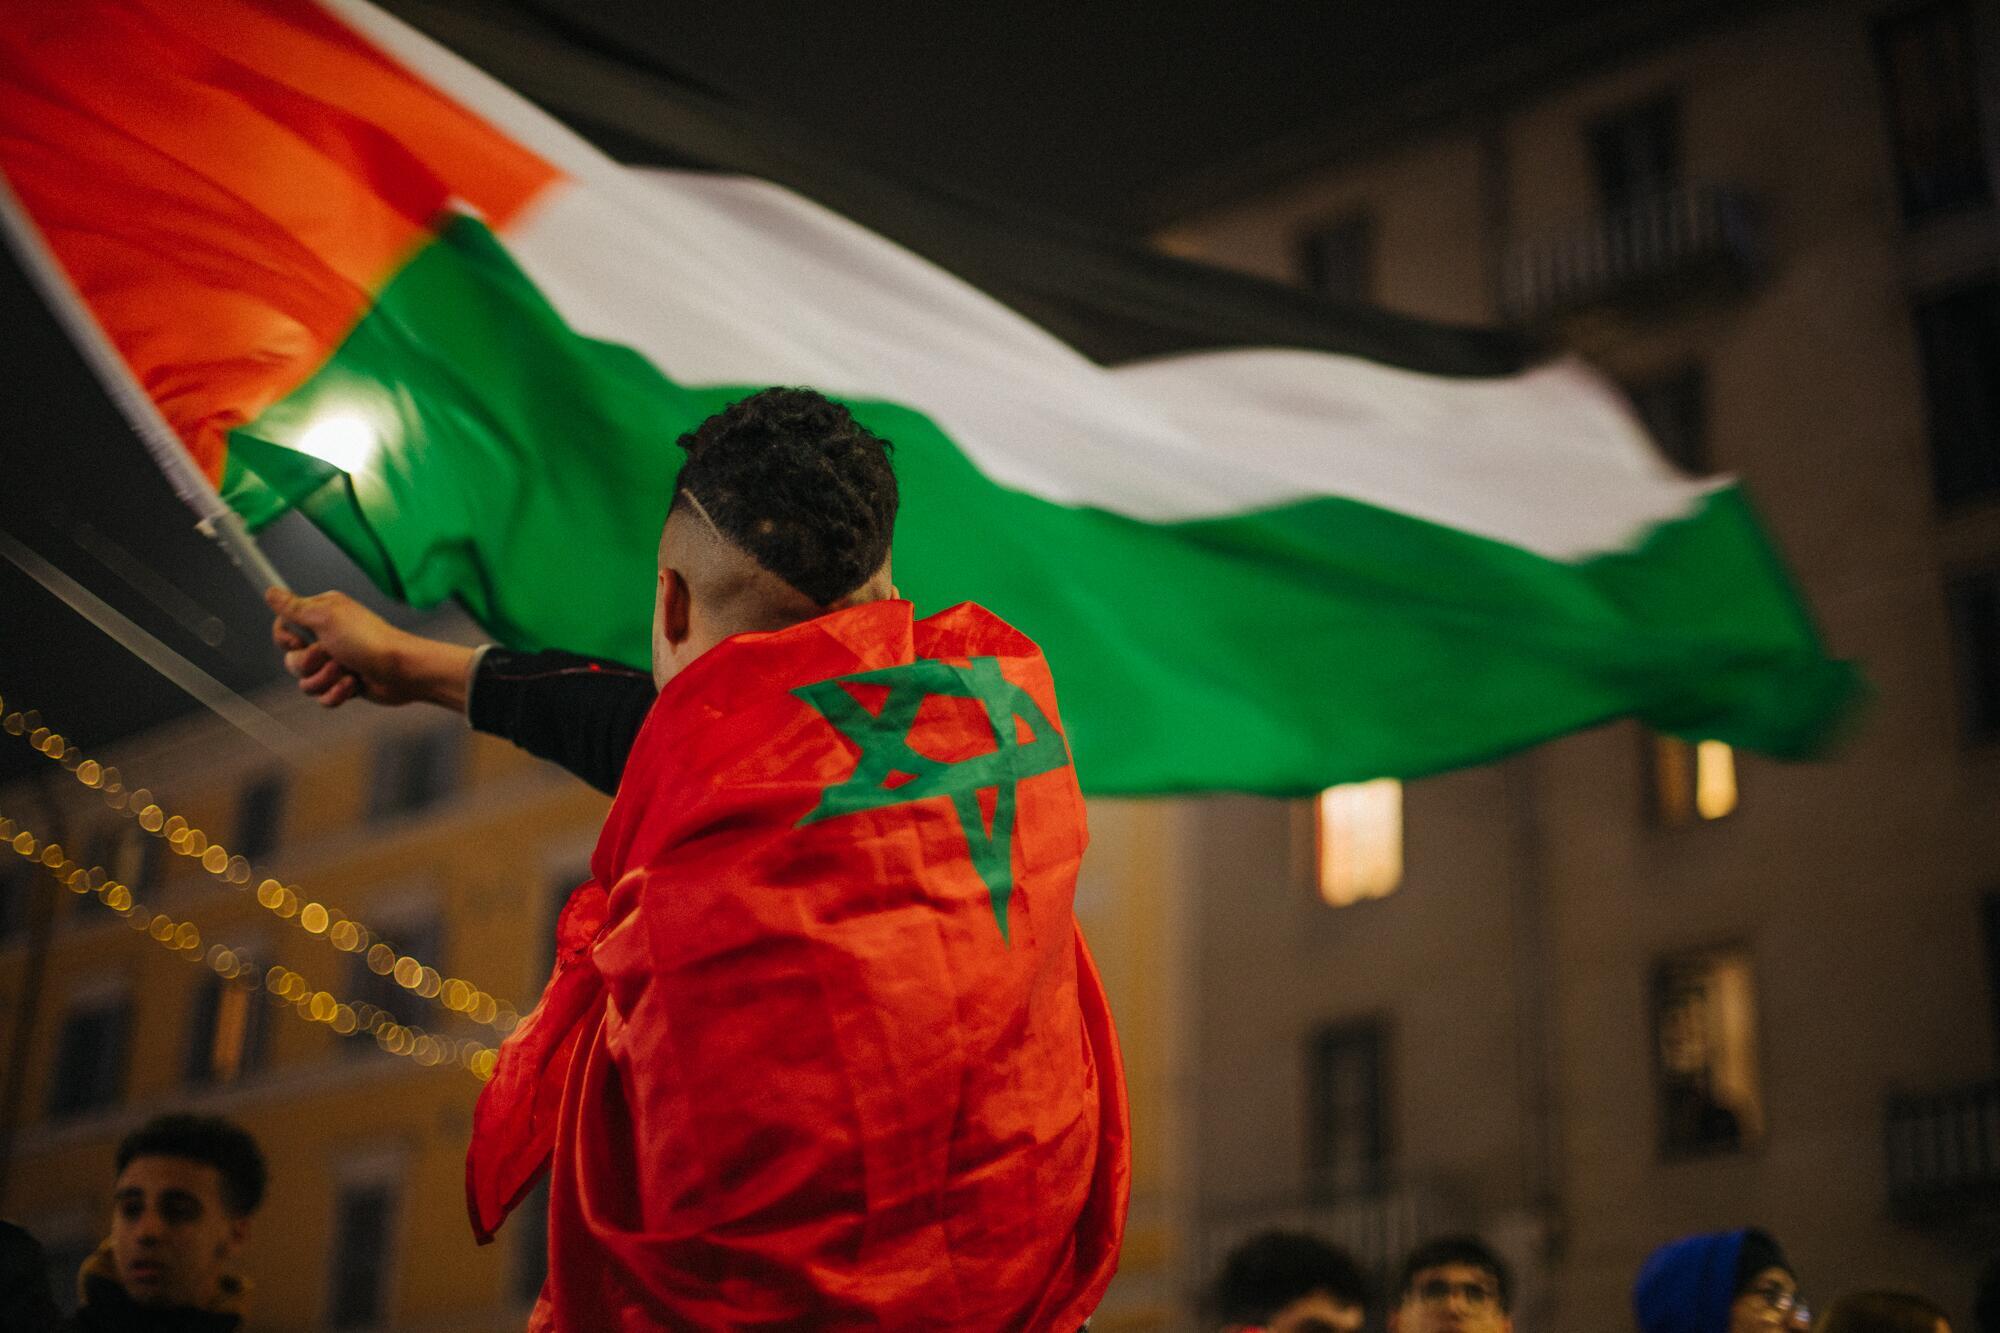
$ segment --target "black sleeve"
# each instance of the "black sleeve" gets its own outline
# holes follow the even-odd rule
[[[650,672],[560,651],[518,652],[495,646],[486,650],[473,673],[467,707],[468,720],[475,729],[507,739],[536,756],[551,760],[603,792],[615,792],[630,750],[656,695]]]

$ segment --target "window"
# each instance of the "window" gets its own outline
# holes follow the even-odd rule
[[[377,956],[372,951],[352,956],[349,965],[348,990],[350,1002],[359,1007],[363,1003],[388,1012],[397,1023],[405,1026],[416,1025],[429,1026],[425,1021],[427,1014],[435,1012],[418,994],[398,982],[392,972],[377,971]],[[438,918],[433,915],[385,925],[386,942],[400,956],[413,956],[426,966],[437,967],[441,964],[442,927]],[[363,1026],[348,1044],[350,1051],[359,1052],[377,1049],[369,1029]]]
[[[1760,1085],[1755,1038],[1756,1016],[1753,976],[1748,952],[1739,947],[1679,955],[1662,961],[1655,967],[1653,1017],[1662,1154],[1670,1157],[1733,1151],[1756,1143],[1763,1130]]]
[[[1388,1147],[1386,1130],[1383,1029],[1376,1021],[1328,1027],[1314,1035],[1309,1050],[1309,1083],[1308,1172],[1314,1194],[1323,1199],[1348,1198],[1376,1193],[1383,1187]]]
[[[454,779],[459,750],[459,736],[453,731],[435,730],[390,738],[375,754],[369,801],[369,816],[378,818],[416,813],[434,804],[445,795]]]
[[[1386,896],[1400,884],[1403,867],[1402,786],[1396,779],[1382,779],[1334,787],[1320,793],[1316,809],[1318,890],[1323,900],[1333,906],[1344,906],[1366,899]]]
[[[164,879],[167,848],[164,839],[146,833],[134,825],[123,823],[104,828],[90,844],[89,857],[91,864],[101,866],[110,877],[128,886],[136,896],[157,891]]]
[[[531,1307],[538,1297],[548,1272],[548,1229],[549,1185],[547,1175],[510,1215],[509,1222],[520,1233],[516,1241],[512,1291],[517,1305]]]
[[[0,948],[16,942],[26,935],[33,913],[34,896],[37,889],[34,866],[10,856],[6,863],[0,863]]]
[[[257,989],[213,975],[202,979],[193,1004],[183,1074],[188,1082],[200,1084],[222,1084],[232,1082],[264,1066],[266,1021],[269,1007]]]
[[[1646,738],[1650,762],[1651,811],[1655,822],[1669,828],[1724,818],[1738,807],[1738,794],[1733,749],[1722,741],[1706,740],[1692,743],[1672,736],[1649,734]]]
[[[1707,390],[1705,370],[1698,364],[1689,364],[1657,377],[1630,385],[1628,392],[1634,411],[1663,455],[1682,472],[1699,476],[1711,470],[1707,446]]]
[[[1620,210],[1668,192],[1681,184],[1680,115],[1675,98],[1663,97],[1626,108],[1595,121],[1587,131],[1592,163],[1602,204],[1608,210]]]
[[[1948,0],[1879,20],[1875,35],[1877,60],[1881,75],[1904,218],[1914,221],[1945,211],[1984,204],[1992,197],[1981,138],[1976,45],[1970,5],[1960,0]]]
[[[254,782],[244,789],[238,801],[233,839],[229,849],[253,862],[269,854],[277,844],[285,791],[283,778],[273,775]]]
[[[2000,567],[1954,578],[1948,593],[1961,686],[1963,726],[1967,739],[1976,743],[2000,741]]]
[[[1992,1034],[1996,1047],[2000,1049],[2000,890],[1986,892],[1981,903],[1981,923],[1989,998],[1989,1013],[1993,1028]]]
[[[123,1093],[131,1015],[130,997],[121,990],[73,999],[61,1025],[48,1105],[51,1117],[81,1114],[114,1105]]]
[[[389,1299],[390,1232],[396,1220],[397,1194],[394,1178],[382,1174],[343,1183],[337,1195],[328,1324],[335,1329],[371,1328],[386,1323]]]
[[[1301,238],[1299,252],[1302,281],[1309,290],[1336,300],[1355,303],[1367,302],[1373,294],[1376,244],[1376,220],[1372,211],[1358,209],[1310,228]]]
[[[1925,379],[1934,494],[1944,506],[2000,495],[2000,282],[1989,279],[1929,299],[1915,307],[1915,319]]]

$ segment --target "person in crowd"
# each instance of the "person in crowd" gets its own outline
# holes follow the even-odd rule
[[[1457,1235],[1437,1238],[1420,1245],[1407,1256],[1401,1266],[1387,1320],[1388,1333],[1511,1333],[1512,1279],[1507,1265],[1493,1250],[1475,1236]]]
[[[476,1110],[466,1173],[473,1229],[485,1241],[545,1171],[550,1180],[548,1276],[530,1326],[562,1333],[661,1327],[1075,1329],[1095,1306],[1114,1272],[1131,1176],[1124,1089],[1107,1003],[1071,909],[1086,820],[1045,659],[1026,636],[970,602],[920,620],[891,583],[890,542],[899,503],[888,443],[816,391],[773,387],[735,402],[680,439],[685,461],[662,510],[650,675],[561,653],[474,652],[395,631],[348,598],[271,596],[275,638],[305,692],[331,707],[347,698],[442,704],[616,794],[591,870],[558,919],[558,966],[536,1010],[508,1038]]]
[[[1815,1333],[1951,1333],[1950,1322],[1944,1311],[1933,1302],[1919,1295],[1899,1291],[1871,1290],[1844,1294],[1834,1301],[1815,1326]]]
[[[82,1333],[233,1333],[241,1324],[249,1285],[236,1266],[266,1188],[266,1165],[255,1139],[239,1126],[218,1117],[176,1114],[157,1117],[126,1136],[117,1150],[110,1237],[85,1264],[78,1278],[81,1306],[70,1327]]]
[[[0,1331],[7,1333],[42,1333],[59,1328],[61,1320],[50,1287],[45,1252],[31,1234],[13,1223],[0,1221]]]
[[[1233,1333],[1361,1333],[1370,1296],[1367,1282],[1355,1260],[1343,1250],[1313,1235],[1301,1232],[1269,1231],[1253,1236],[1230,1252],[1214,1288],[1213,1303],[1224,1329]]]
[[[1750,1228],[1687,1236],[1655,1249],[1641,1268],[1632,1293],[1640,1333],[1777,1333],[1809,1327],[1810,1319],[1791,1266],[1778,1242],[1764,1231]]]

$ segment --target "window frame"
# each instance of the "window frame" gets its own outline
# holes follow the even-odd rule
[[[1982,62],[1992,57],[1983,47],[1973,6],[1962,0],[1927,0],[1895,8],[1875,17],[1870,36],[1900,219],[1908,226],[1991,207],[1995,202],[1993,112],[1982,93]],[[1903,85],[1897,66],[1895,44],[1898,35],[1915,32],[1925,21],[1940,18],[1955,25],[1958,48],[1966,57],[1959,87],[1969,105],[1969,121],[1959,131],[1967,137],[1971,151],[1962,161],[1977,178],[1976,185],[1956,193],[1942,187],[1925,188],[1922,177],[1911,160],[1908,149],[1916,146],[1905,136],[1907,97],[1930,94],[1937,84],[1929,67],[1908,89]]]
[[[1322,1203],[1378,1196],[1389,1186],[1395,1149],[1392,1092],[1392,1034],[1390,1020],[1384,1015],[1364,1015],[1321,1024],[1310,1030],[1305,1045],[1305,1089],[1304,1178],[1309,1196]],[[1330,1053],[1345,1046],[1366,1051],[1369,1073],[1367,1119],[1359,1134],[1366,1146],[1362,1168],[1365,1178],[1350,1188],[1348,1182],[1335,1180],[1338,1135],[1325,1132],[1337,1122]]]
[[[51,1121],[82,1119],[113,1112],[126,1102],[130,1090],[137,1012],[131,983],[122,976],[99,979],[72,987],[65,997],[55,1029],[49,1064],[49,1080],[41,1102],[45,1118]],[[119,1025],[109,1089],[101,1099],[76,1104],[61,1096],[71,1024],[82,1014],[107,1011],[117,1011]]]
[[[410,1208],[405,1183],[409,1154],[398,1147],[351,1154],[336,1167],[330,1201],[330,1217],[321,1327],[351,1333],[388,1327],[395,1323],[402,1267],[401,1261]],[[343,1323],[337,1317],[342,1292],[344,1223],[347,1198],[353,1193],[378,1188],[388,1194],[387,1217],[382,1227],[375,1318],[369,1322]]]
[[[1664,1163],[1707,1160],[1760,1152],[1770,1133],[1764,1062],[1764,1012],[1756,953],[1747,940],[1733,939],[1710,944],[1678,949],[1654,955],[1646,974],[1649,1054],[1652,1076],[1656,1158]],[[1749,1012],[1747,1016],[1748,1061],[1752,1095],[1746,1118],[1740,1110],[1709,1097],[1712,1103],[1735,1119],[1735,1140],[1676,1139],[1674,1117],[1669,1106],[1670,1072],[1665,1054],[1664,1024],[1668,1014],[1667,991],[1670,970],[1700,964],[1713,969],[1717,960],[1740,959],[1747,975]]]

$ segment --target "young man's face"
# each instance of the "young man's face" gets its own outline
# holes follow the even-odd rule
[[[1799,1301],[1796,1280],[1787,1269],[1773,1266],[1757,1274],[1743,1293],[1735,1298],[1731,1306],[1730,1333],[1794,1333],[1809,1326],[1810,1317],[1806,1307]]]
[[[1502,1308],[1496,1277],[1480,1266],[1465,1264],[1446,1264],[1418,1270],[1388,1317],[1389,1333],[1511,1333],[1511,1319]]]
[[[143,1155],[133,1159],[115,1181],[113,1198],[112,1245],[117,1279],[133,1303],[149,1307],[204,1306],[214,1299],[225,1271],[247,1236],[248,1219],[232,1216],[223,1203],[221,1173],[209,1164],[171,1156]]]

